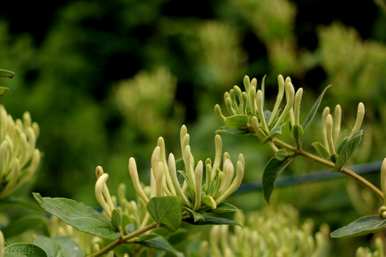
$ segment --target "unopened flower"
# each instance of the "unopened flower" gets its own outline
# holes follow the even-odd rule
[[[16,190],[18,187],[31,180],[37,169],[40,162],[41,155],[39,150],[36,147],[36,142],[39,135],[39,127],[37,123],[31,121],[30,115],[28,112],[24,113],[23,118],[15,120],[7,113],[4,107],[0,105],[0,176],[0,198],[6,197]]]
[[[129,169],[133,184],[138,196],[142,201],[147,202],[151,197],[160,196],[177,196],[185,206],[195,210],[202,208],[205,205],[214,208],[237,190],[240,185],[244,175],[244,169],[245,163],[243,155],[240,154],[235,168],[228,153],[224,153],[222,158],[222,143],[220,135],[216,135],[215,140],[215,158],[213,164],[209,158],[204,162],[201,160],[195,161],[190,145],[190,138],[186,126],[182,126],[180,132],[180,143],[184,168],[177,173],[176,165],[176,161],[173,153],[170,153],[167,158],[164,139],[160,137],[152,155],[151,162],[151,174],[150,192],[146,194],[143,186],[138,177],[138,173],[134,158],[130,158],[129,163]]]

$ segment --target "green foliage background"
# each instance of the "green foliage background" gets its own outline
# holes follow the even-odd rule
[[[184,122],[191,128],[193,147],[198,157],[213,151],[212,138],[215,130],[222,125],[212,112],[214,104],[222,101],[222,93],[235,84],[241,84],[244,73],[259,79],[267,73],[268,91],[276,92],[276,74],[291,75],[296,87],[305,87],[309,105],[326,84],[334,84],[323,103],[332,105],[339,103],[343,106],[345,123],[350,124],[355,102],[364,101],[368,110],[366,121],[368,134],[361,152],[355,157],[358,162],[377,160],[385,156],[386,93],[386,12],[374,2],[353,3],[316,1],[313,5],[307,1],[267,0],[190,1],[183,3],[172,0],[114,0],[110,1],[63,1],[43,6],[28,4],[19,12],[17,3],[6,5],[0,13],[0,67],[15,71],[17,75],[12,81],[7,82],[12,91],[2,101],[13,116],[19,116],[27,109],[42,128],[38,144],[44,155],[38,177],[32,189],[53,196],[68,196],[88,202],[93,201],[94,169],[97,164],[103,165],[110,174],[112,186],[124,180],[130,185],[127,168],[128,156],[135,156],[145,175],[151,151],[159,135],[165,136],[169,150],[178,149],[176,145],[178,128]],[[314,218],[317,222],[326,221],[333,227],[341,225],[355,216],[356,199],[349,199],[344,182],[339,181],[302,186],[278,191],[275,201],[289,201],[301,209],[301,215]],[[225,136],[225,146],[231,153],[244,152],[247,160],[246,182],[259,180],[270,150],[248,138]],[[261,193],[235,196],[234,202],[245,209],[256,209],[264,204]],[[299,162],[287,174],[301,174],[316,167]],[[348,254],[355,249],[343,248],[342,252]]]

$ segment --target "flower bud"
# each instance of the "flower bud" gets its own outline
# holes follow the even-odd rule
[[[361,101],[358,105],[357,110],[357,114],[355,122],[351,132],[350,137],[351,137],[360,130],[362,125],[365,113],[365,107],[363,103]]]
[[[129,161],[129,171],[133,186],[138,196],[146,203],[148,203],[149,200],[143,188],[139,179],[136,163],[134,158],[130,156]]]

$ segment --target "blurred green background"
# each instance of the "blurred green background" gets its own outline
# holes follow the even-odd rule
[[[159,135],[165,136],[169,151],[178,149],[178,129],[184,122],[191,130],[193,151],[199,158],[213,154],[213,134],[222,125],[213,112],[213,104],[222,102],[223,93],[235,84],[240,85],[244,74],[256,77],[260,83],[263,75],[267,74],[268,94],[273,98],[276,93],[276,77],[279,73],[292,76],[295,87],[305,87],[306,105],[310,105],[326,84],[333,84],[323,105],[340,103],[343,108],[345,125],[351,126],[357,102],[364,101],[367,107],[366,129],[367,133],[362,150],[356,154],[355,162],[366,162],[381,159],[386,153],[386,129],[386,10],[383,1],[262,0],[190,1],[164,0],[58,1],[44,2],[14,0],[2,3],[0,11],[0,67],[15,71],[16,78],[7,82],[12,91],[0,101],[14,117],[19,117],[26,109],[41,126],[41,134],[38,143],[44,155],[38,177],[30,190],[38,191],[45,195],[70,197],[89,202],[93,202],[94,167],[101,164],[110,175],[112,188],[122,181],[130,185],[127,168],[128,156],[135,156],[143,175],[146,176],[152,150]],[[276,192],[275,200],[290,202],[300,209],[301,215],[314,218],[317,223],[327,222],[334,228],[350,220],[364,210],[360,201],[375,201],[354,185],[340,180],[290,188]],[[225,149],[233,153],[244,152],[247,159],[246,181],[258,181],[270,151],[254,139],[225,135]],[[234,203],[249,210],[258,208],[264,204],[260,192],[235,196]],[[319,167],[299,161],[286,174],[302,174]],[[319,136],[318,129],[314,129],[315,136]]]

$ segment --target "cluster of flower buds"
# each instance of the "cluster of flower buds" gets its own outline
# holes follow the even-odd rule
[[[171,152],[167,158],[164,139],[160,137],[151,157],[150,191],[145,189],[139,179],[136,163],[134,158],[129,158],[129,169],[132,182],[138,196],[143,202],[147,203],[151,197],[160,196],[177,196],[186,207],[196,210],[204,206],[214,209],[234,192],[238,189],[243,179],[245,162],[242,154],[239,155],[235,168],[228,153],[222,154],[222,141],[219,135],[215,135],[215,158],[213,162],[208,158],[205,163],[200,160],[195,162],[190,145],[190,138],[186,126],[182,126],[180,130],[180,143],[184,167],[183,170],[177,170],[177,164],[174,156]]]
[[[289,76],[285,80],[282,75],[278,75],[278,91],[274,105],[271,111],[265,109],[265,79],[263,78],[260,89],[257,89],[257,78],[251,79],[246,75],[243,82],[245,91],[243,91],[236,85],[229,91],[224,94],[224,100],[226,111],[226,116],[219,105],[215,105],[215,112],[223,119],[225,124],[231,127],[236,125],[239,129],[241,128],[246,130],[253,131],[263,139],[279,132],[282,126],[286,121],[290,120],[293,125],[299,123],[300,111],[300,104],[303,92],[301,88],[296,93]]]
[[[339,146],[345,141],[350,141],[354,138],[358,138],[362,137],[363,131],[361,128],[364,118],[365,112],[365,108],[364,104],[360,102],[358,105],[356,119],[354,124],[349,135],[345,137],[341,137],[341,131],[342,109],[339,104],[335,106],[333,113],[330,113],[330,107],[325,107],[323,111],[322,117],[323,131],[323,144],[314,145],[317,149],[321,150],[331,159],[335,160],[339,152]]]
[[[143,202],[129,201],[126,197],[126,188],[124,184],[120,184],[117,191],[117,196],[111,195],[108,188],[107,183],[109,176],[103,169],[101,166],[96,166],[96,174],[97,180],[95,186],[95,195],[98,202],[101,207],[102,207],[104,215],[109,219],[112,219],[115,213],[119,215],[121,220],[124,220],[125,229],[130,231],[141,226],[146,224],[149,218],[149,216],[146,211],[146,207]],[[125,226],[131,224],[132,228]]]
[[[385,256],[384,244],[381,238],[377,237],[374,243],[375,249],[371,249],[363,247],[359,247],[356,252],[356,257],[381,257]]]
[[[269,207],[260,212],[251,213],[246,216],[240,212],[236,213],[236,218],[243,226],[237,226],[232,230],[226,225],[217,225],[212,227],[208,241],[201,244],[200,256],[223,257],[245,257],[272,256],[327,257],[329,250],[329,227],[323,226],[320,231],[313,235],[313,227],[312,222],[307,222],[299,227],[297,214],[296,210],[289,206],[282,206],[278,208]]]
[[[21,185],[30,180],[33,176],[39,165],[41,156],[40,152],[36,147],[36,143],[39,133],[39,127],[37,123],[31,121],[30,115],[28,112],[24,113],[22,120],[18,119],[16,121],[8,114],[3,106],[0,106],[0,189],[0,198],[6,197],[16,190]]]

